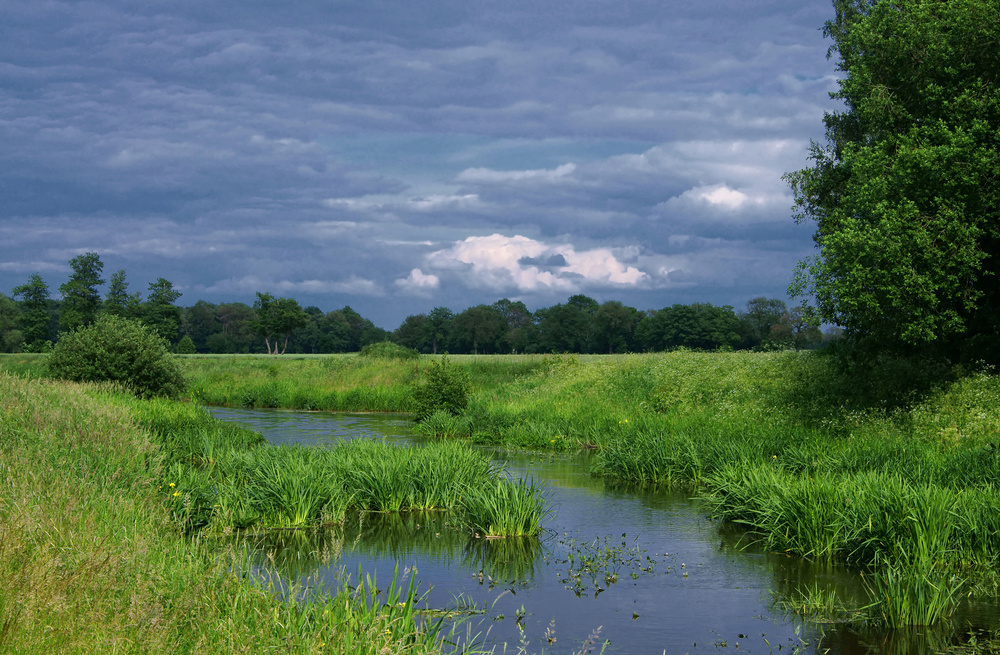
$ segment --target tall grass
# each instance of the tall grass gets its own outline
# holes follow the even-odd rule
[[[242,553],[217,543],[184,537],[175,525],[161,483],[167,472],[165,458],[152,433],[138,424],[126,402],[109,402],[111,391],[98,398],[76,385],[22,380],[0,373],[0,600],[0,651],[17,653],[174,652],[228,653],[251,652],[332,652],[336,653],[439,652],[447,635],[414,619],[412,587],[399,586],[391,604],[375,593],[374,581],[353,589],[345,582],[326,600],[293,594],[282,595],[237,572]]]

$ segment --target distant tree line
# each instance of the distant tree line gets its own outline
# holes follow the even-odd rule
[[[521,302],[504,298],[489,305],[477,305],[456,313],[445,307],[436,307],[428,313],[408,316],[396,330],[386,332],[348,306],[327,312],[313,306],[302,308],[296,300],[258,291],[253,307],[240,302],[215,304],[200,300],[190,307],[176,306],[181,294],[163,277],[148,285],[145,299],[140,292],[130,292],[124,269],[112,274],[103,300],[97,288],[105,283],[100,256],[91,252],[72,258],[70,278],[58,288],[61,299],[53,299],[45,281],[35,273],[8,295],[0,294],[0,352],[41,352],[49,350],[62,334],[93,323],[102,312],[137,320],[151,327],[178,353],[353,353],[370,344],[389,340],[425,353],[614,353],[659,351],[677,348],[704,349],[771,349],[812,347],[823,339],[816,316],[806,307],[788,308],[782,300],[761,297],[751,300],[743,311],[707,303],[677,304],[657,310],[639,310],[616,301],[599,302],[585,295],[573,295],[566,302],[532,312]]]

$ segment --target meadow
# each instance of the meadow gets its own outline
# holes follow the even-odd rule
[[[417,427],[426,434],[511,448],[563,451],[585,448],[595,451],[593,474],[628,484],[680,486],[706,499],[712,517],[745,528],[745,542],[808,558],[845,562],[865,574],[872,601],[871,616],[889,626],[933,623],[948,615],[958,598],[967,593],[996,596],[1000,541],[1000,500],[996,486],[1000,473],[1000,379],[987,368],[971,371],[882,356],[861,370],[823,353],[705,353],[683,351],[661,354],[606,356],[453,356],[450,362],[467,373],[473,387],[467,408],[458,415],[435,413]],[[412,411],[413,391],[430,357],[414,361],[371,360],[354,356],[305,357],[183,357],[193,401],[219,405],[365,411]],[[42,375],[40,363],[7,356],[0,365],[28,376]],[[238,526],[241,507],[228,507],[226,520]],[[328,516],[336,516],[340,507],[327,506]]]

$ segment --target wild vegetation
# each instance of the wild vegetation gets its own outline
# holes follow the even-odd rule
[[[442,623],[422,619],[416,610],[420,594],[413,579],[343,578],[341,585],[314,595],[290,593],[240,572],[246,553],[224,542],[184,537],[170,513],[185,512],[186,494],[168,485],[171,469],[153,431],[137,422],[132,411],[141,402],[110,390],[99,394],[76,385],[24,380],[0,373],[0,471],[5,482],[0,497],[0,651],[18,653],[169,652],[327,652],[331,653],[438,652],[446,645]]]

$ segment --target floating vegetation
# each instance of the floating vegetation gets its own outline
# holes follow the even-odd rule
[[[655,556],[639,546],[637,537],[630,545],[627,539],[627,533],[622,533],[620,545],[611,543],[607,537],[588,542],[566,536],[558,542],[560,550],[565,549],[565,556],[551,556],[558,568],[559,580],[578,597],[592,591],[595,597],[619,581],[619,575],[625,575],[634,580],[641,575],[655,575],[657,566]],[[673,569],[668,566],[665,572],[669,572]],[[670,557],[664,553],[664,558]]]

